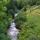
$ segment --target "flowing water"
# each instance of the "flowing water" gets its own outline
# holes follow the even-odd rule
[[[8,30],[8,34],[11,40],[17,40],[17,37],[19,33],[19,31],[16,27],[16,26],[15,22],[12,22],[9,29]]]

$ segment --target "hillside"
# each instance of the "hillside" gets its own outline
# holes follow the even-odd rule
[[[17,26],[21,29],[19,37],[19,40],[40,40],[40,6],[36,6],[34,7],[33,5],[32,7],[27,9],[27,11],[24,11],[20,12],[16,18],[16,22]],[[19,20],[20,20],[20,21],[19,22]]]

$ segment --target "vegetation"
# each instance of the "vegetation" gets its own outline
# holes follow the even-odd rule
[[[15,19],[16,27],[20,30],[20,34],[19,35],[18,40],[40,40],[40,0],[0,0],[0,40],[10,40],[8,36],[7,35],[7,31],[9,26],[8,26],[10,22],[11,24],[12,19],[16,18]],[[16,14],[18,14],[15,18],[14,15]]]
[[[40,8],[38,8],[37,6],[34,7],[27,10],[27,11],[23,11],[21,13],[19,13],[19,15],[16,17],[16,23],[20,29],[21,28],[20,34],[19,34],[19,40],[40,40],[40,11],[39,12]],[[35,10],[34,8],[37,7]],[[40,6],[39,6],[40,7]],[[32,9],[32,10],[31,10]],[[20,20],[20,21],[19,20]]]
[[[9,0],[8,1],[6,0],[0,0],[0,40],[9,40],[9,37],[8,39],[6,34],[8,25],[12,18],[12,16],[11,15],[6,13],[7,8],[6,7],[7,3],[8,5]]]

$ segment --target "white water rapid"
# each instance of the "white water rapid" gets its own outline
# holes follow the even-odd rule
[[[8,30],[8,34],[11,40],[17,40],[17,37],[19,33],[19,31],[16,27],[16,26],[15,22],[12,22],[9,29]]]

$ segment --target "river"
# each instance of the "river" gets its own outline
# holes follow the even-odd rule
[[[11,40],[17,40],[17,37],[19,33],[19,31],[16,27],[16,25],[13,19],[13,22],[11,24],[9,29],[8,30],[8,36],[9,36]],[[17,15],[18,14],[14,15],[17,16]]]

